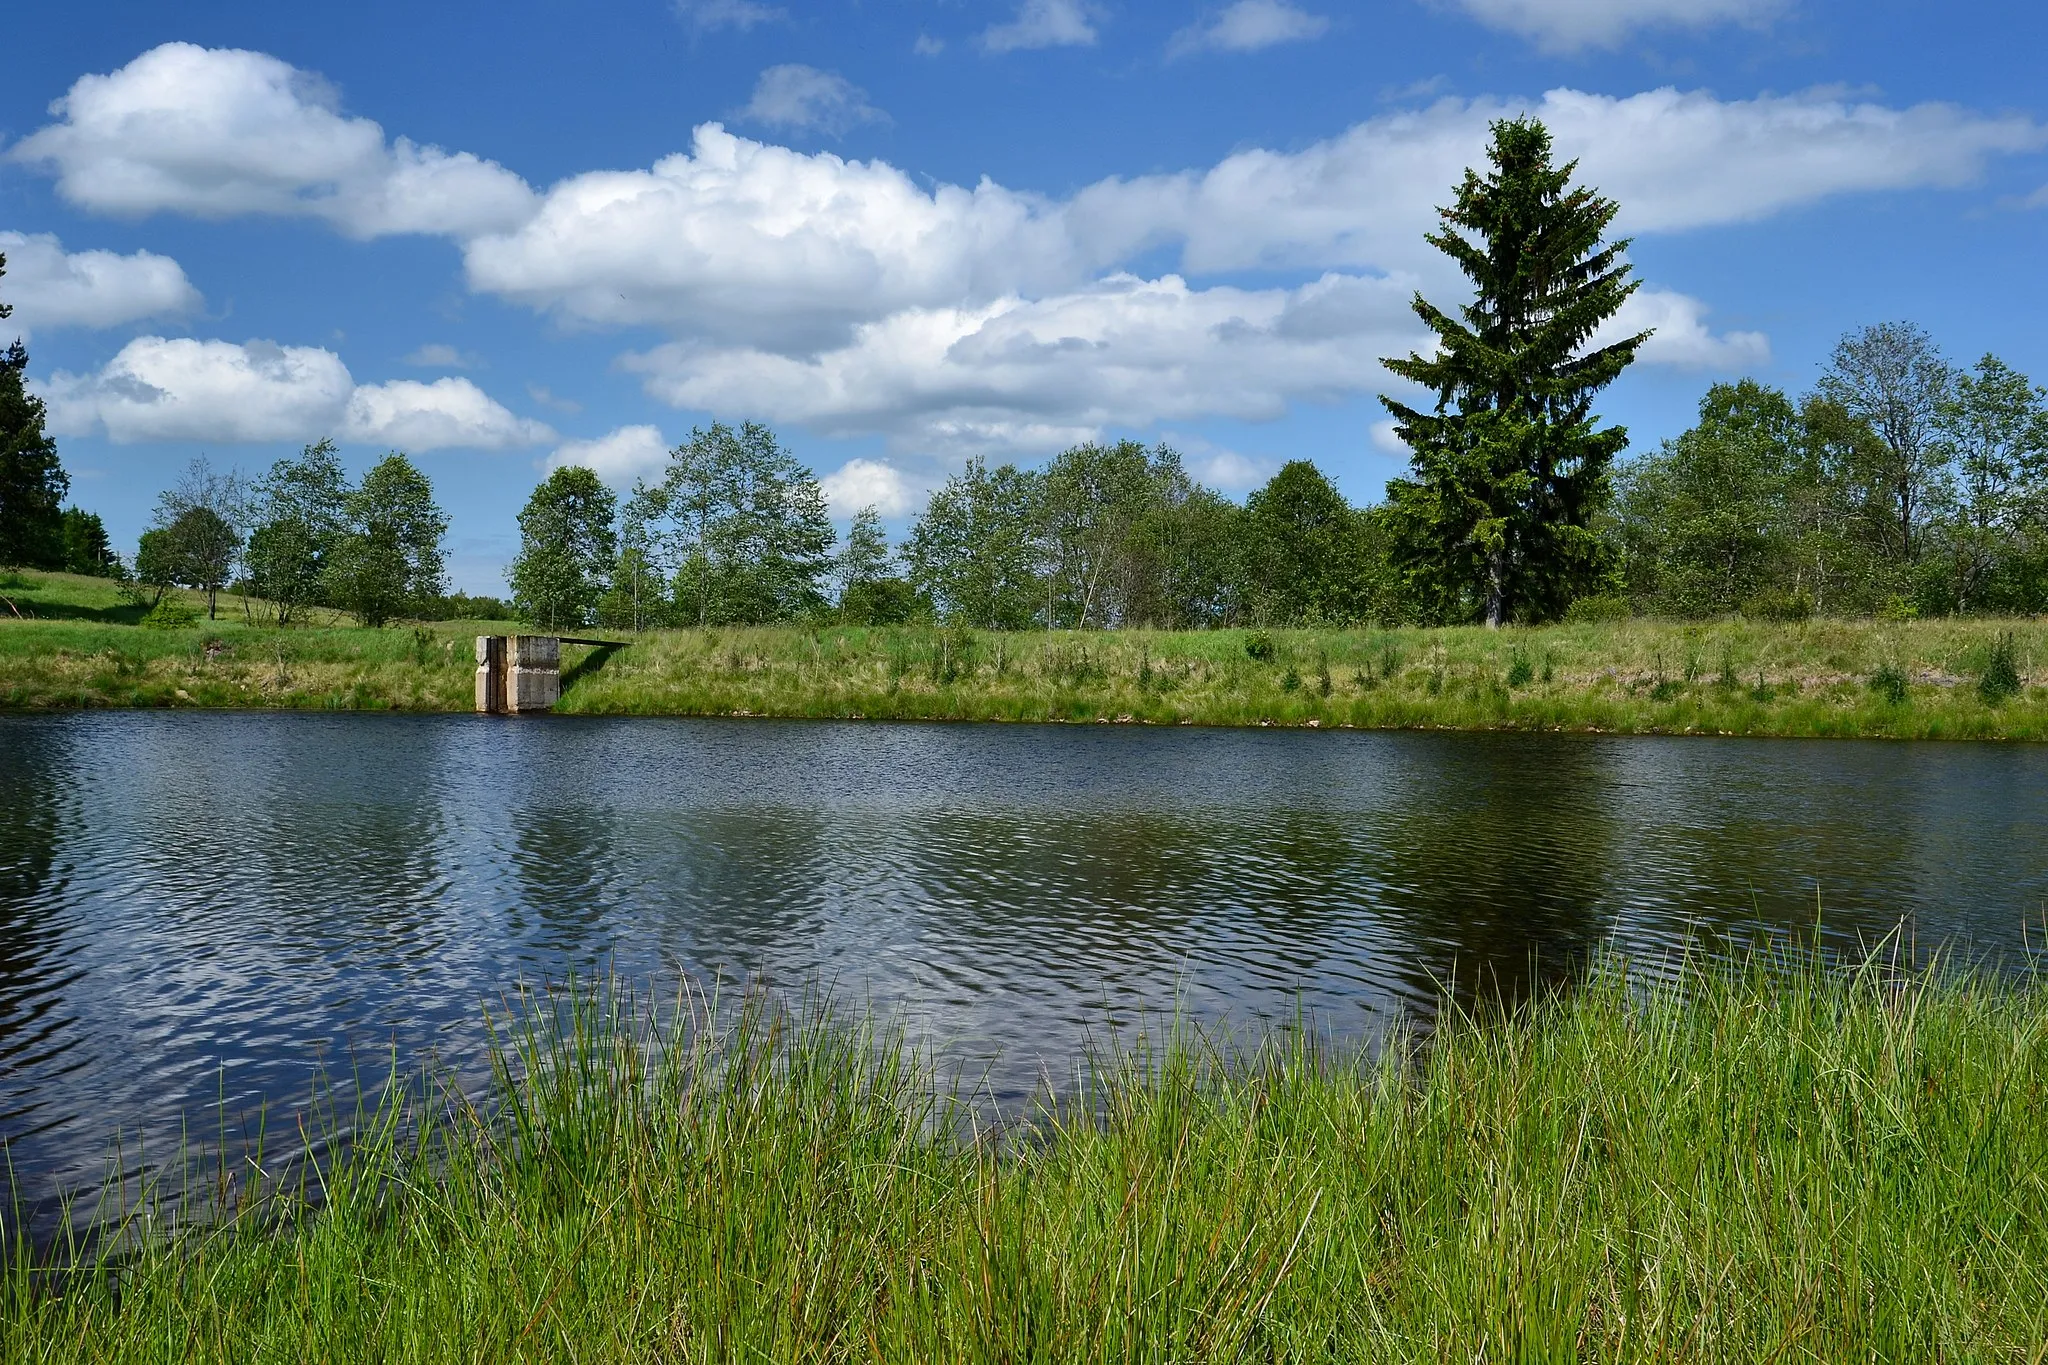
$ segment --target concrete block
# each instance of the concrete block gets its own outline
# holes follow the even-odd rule
[[[561,677],[558,669],[513,667],[506,671],[506,709],[514,713],[550,710],[561,698]]]

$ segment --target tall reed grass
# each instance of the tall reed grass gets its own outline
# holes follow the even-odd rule
[[[587,990],[521,1017],[504,1041],[496,1093],[480,1104],[432,1086],[386,1102],[326,1170],[209,1223],[108,1239],[48,1266],[18,1245],[0,1283],[6,1357],[21,1360],[1680,1360],[2033,1360],[2048,1340],[2048,998],[2034,979],[1827,965],[1761,954],[1732,967],[1690,962],[1648,986],[1608,961],[1580,988],[1504,1012],[1454,1015],[1367,1054],[1288,1031],[1242,1047],[1178,1031],[1103,1059],[1066,1095],[997,1124],[874,1027],[753,1001],[731,1014],[684,999],[658,1011],[615,988]]]

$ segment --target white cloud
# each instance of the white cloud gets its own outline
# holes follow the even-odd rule
[[[416,451],[456,448],[493,450],[532,446],[556,439],[556,433],[544,423],[517,417],[464,377],[444,377],[429,383],[406,379],[357,387],[350,397],[341,429],[344,440]]]
[[[426,368],[450,368],[461,369],[480,368],[484,365],[481,357],[444,343],[427,343],[402,359],[404,364]]]
[[[842,339],[852,325],[908,306],[1055,286],[1086,276],[1054,206],[985,181],[971,190],[943,184],[928,191],[886,163],[850,161],[828,153],[808,155],[742,138],[710,123],[696,129],[691,152],[664,158],[647,171],[591,172],[554,185],[536,216],[515,232],[478,239],[465,252],[471,287],[590,324],[658,324],[765,345],[816,346]]]
[[[340,357],[321,348],[283,346],[267,341],[233,343],[147,336],[132,340],[98,372],[90,375],[54,374],[46,385],[53,430],[70,436],[102,432],[117,444],[171,440],[240,443],[314,439],[337,429],[354,385]]]
[[[17,309],[10,325],[25,336],[40,327],[104,328],[153,317],[181,314],[198,309],[203,300],[175,260],[143,250],[128,256],[102,250],[66,253],[56,235],[0,231],[0,256],[6,257],[6,275],[0,283],[0,295]]]
[[[766,68],[759,77],[750,102],[736,117],[762,124],[795,130],[813,129],[837,136],[864,122],[886,121],[888,116],[868,103],[866,92],[843,77],[801,64],[782,64]]]
[[[1175,57],[1202,51],[1251,52],[1286,43],[1315,40],[1327,32],[1331,24],[1328,18],[1307,12],[1285,0],[1238,0],[1211,18],[1181,30],[1169,41],[1168,56]]]
[[[942,54],[946,46],[944,40],[921,33],[913,45],[913,51],[917,56],[936,57]]]
[[[1276,469],[1274,461],[1245,455],[1235,450],[1217,446],[1198,436],[1181,436],[1168,432],[1163,435],[1164,442],[1182,451],[1185,467],[1191,476],[1208,487],[1231,493],[1245,493],[1264,484]]]
[[[1781,14],[1788,6],[1788,0],[1458,0],[1464,9],[1483,23],[1527,37],[1549,51],[1573,51],[1589,47],[1614,47],[1637,29],[1653,27],[1703,27],[1726,23],[1760,27]]]
[[[340,357],[322,348],[146,336],[134,339],[97,372],[81,375],[58,371],[45,385],[53,429],[64,436],[103,433],[115,443],[178,441],[237,443],[314,440],[329,435],[420,450],[457,446],[490,449],[554,439],[546,426],[515,417],[465,379],[445,378],[430,384],[408,381],[357,387]]]
[[[788,17],[782,8],[760,3],[755,0],[675,0],[674,11],[683,23],[694,30],[707,33],[729,28],[745,32],[760,24],[784,20]]]
[[[857,329],[852,343],[812,357],[790,357],[755,348],[715,348],[673,343],[624,362],[644,374],[650,394],[679,406],[743,410],[841,435],[884,433],[904,449],[1036,451],[1097,437],[1106,429],[1217,415],[1256,420],[1278,417],[1293,400],[1336,400],[1379,382],[1378,357],[1417,344],[1416,325],[1407,304],[1412,281],[1331,275],[1295,290],[1192,289],[1178,276],[1148,281],[1123,274],[1071,293],[1030,301],[1012,296],[978,307],[914,308]]]
[[[901,469],[885,462],[854,457],[839,469],[825,475],[820,481],[829,508],[835,516],[848,517],[871,505],[885,519],[905,515],[928,489],[924,484],[914,484]]]
[[[388,146],[378,123],[340,114],[336,95],[322,80],[263,53],[169,43],[152,49],[112,74],[83,76],[50,109],[59,120],[30,135],[7,153],[12,160],[55,169],[59,194],[78,207],[121,216],[168,211],[213,218],[252,213],[317,217],[361,238],[393,233],[469,233],[516,223],[531,211],[533,195],[523,181],[495,163],[398,138]]]
[[[625,487],[636,479],[659,471],[667,461],[668,445],[659,429],[652,425],[630,425],[618,428],[599,438],[572,440],[563,443],[543,463],[548,470],[578,465],[593,470],[607,483],[617,487]]]
[[[1622,98],[1555,89],[1537,101],[1443,99],[1422,110],[1387,114],[1292,154],[1256,149],[1234,154],[1207,171],[1102,181],[1081,191],[1063,210],[1071,232],[1089,241],[1095,254],[1111,256],[1178,239],[1185,269],[1202,272],[1281,266],[1429,269],[1439,259],[1421,237],[1435,222],[1434,206],[1483,153],[1491,120],[1531,112],[1551,129],[1560,158],[1577,158],[1581,179],[1620,201],[1620,232],[1673,231],[1757,219],[1843,193],[1966,185],[1979,178],[1989,157],[2037,149],[2048,142],[2048,130],[2021,116],[1981,117],[1952,105],[1928,103],[1901,109],[1846,101],[1826,90],[1732,102],[1667,88]]]
[[[1383,453],[1405,458],[1411,453],[1398,434],[1398,422],[1390,418],[1373,422],[1368,430],[1372,445]]]
[[[1332,274],[1294,290],[1193,289],[1177,276],[1153,281],[1120,275],[1071,293],[1030,301],[1012,297],[974,308],[911,309],[857,329],[852,343],[805,358],[750,348],[670,344],[625,360],[655,397],[684,408],[743,410],[843,436],[883,433],[900,449],[959,453],[982,449],[1032,453],[1102,436],[1108,429],[1220,416],[1249,421],[1276,418],[1297,401],[1336,401],[1376,392],[1393,382],[1378,361],[1428,344],[1408,305],[1413,279]],[[1644,362],[1698,369],[1738,370],[1768,357],[1765,339],[1751,332],[1716,337],[1704,326],[1705,305],[1681,295],[1656,290],[1632,298],[1623,329],[1659,326],[1669,333],[1643,348]],[[1256,470],[1226,461],[1205,474],[1223,487],[1248,487]]]
[[[985,50],[995,53],[1065,46],[1092,46],[1097,38],[1091,7],[1080,0],[1022,0],[1016,16],[1010,23],[992,26],[983,33],[981,41]]]
[[[1644,288],[1631,295],[1618,314],[1595,332],[1588,345],[1596,347],[1648,329],[1655,332],[1638,352],[1640,362],[1690,370],[1726,373],[1761,367],[1771,359],[1768,338],[1758,331],[1738,331],[1715,336],[1704,322],[1709,308],[1701,301],[1674,291]]]

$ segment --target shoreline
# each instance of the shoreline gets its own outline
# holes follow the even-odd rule
[[[2038,979],[1876,960],[1835,965],[1778,949],[1715,965],[1694,959],[1642,991],[1618,959],[1597,960],[1574,990],[1501,1009],[1454,1010],[1376,1052],[1282,1029],[1243,1037],[1175,1029],[1134,1050],[1108,1052],[1064,1089],[996,1124],[975,1120],[922,1055],[906,1055],[881,1019],[790,1012],[753,996],[722,1018],[705,1003],[599,984],[508,1019],[490,1096],[464,1098],[430,1075],[387,1096],[318,1178],[270,1181],[260,1165],[223,1178],[219,1219],[154,1219],[145,1202],[108,1232],[45,1259],[17,1253],[0,1273],[0,1339],[39,1341],[49,1361],[153,1358],[169,1340],[189,1359],[426,1357],[458,1341],[477,1358],[664,1357],[840,1358],[1007,1359],[1094,1356],[1108,1332],[1122,1354],[1191,1359],[1370,1357],[1437,1360],[1488,1342],[1492,1354],[1757,1360],[1793,1338],[1825,1358],[2020,1353],[2043,1333],[2043,1144],[2044,1004]]]
[[[1634,620],[1532,627],[1390,627],[1004,633],[927,625],[877,627],[819,624],[624,632],[620,649],[564,648],[561,714],[1329,729],[1438,730],[1626,735],[2048,741],[2048,622],[2033,620]],[[518,622],[425,621],[375,631],[334,622],[277,629],[239,598],[222,602],[222,619],[165,631],[128,624],[110,586],[83,589],[70,579],[30,602],[58,619],[0,619],[0,712],[45,712],[95,708],[473,712],[473,637],[521,631]],[[2003,647],[2009,675],[1996,691],[1986,682]]]

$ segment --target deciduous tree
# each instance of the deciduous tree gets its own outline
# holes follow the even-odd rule
[[[508,573],[516,606],[524,618],[545,630],[587,625],[606,587],[606,578],[618,553],[615,529],[616,498],[589,468],[570,466],[554,470],[533,492],[519,518],[522,546]]]

